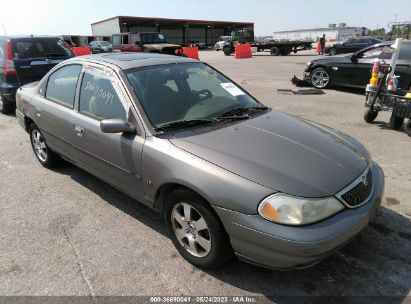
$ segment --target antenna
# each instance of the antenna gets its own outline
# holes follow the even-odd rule
[[[3,22],[1,24],[3,29],[4,35],[7,35],[6,32]]]

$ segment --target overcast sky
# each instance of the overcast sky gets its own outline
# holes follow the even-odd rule
[[[0,12],[0,21],[8,34],[33,34],[56,35],[64,34],[79,35],[91,35],[91,23],[118,15],[190,19],[241,21],[255,22],[255,35],[269,35],[275,31],[328,26],[329,23],[339,23],[343,22],[355,26],[365,26],[372,29],[378,27],[387,27],[388,23],[395,20],[395,14],[398,14],[398,21],[411,20],[411,0],[299,0],[246,0],[156,0],[152,1],[142,0],[72,0],[68,1],[56,0],[16,0],[8,1],[2,0]],[[1,34],[5,33],[0,26]]]

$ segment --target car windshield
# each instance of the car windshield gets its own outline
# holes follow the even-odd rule
[[[189,63],[185,64],[180,64],[166,65],[144,68],[138,68],[125,71],[127,76],[148,118],[154,127],[157,128],[175,122],[199,120],[211,120],[221,118],[234,109],[249,109],[263,106],[225,77],[210,67],[201,63]]]
[[[100,41],[100,45],[103,46],[111,46],[111,43],[110,43],[106,41]]]
[[[166,41],[164,35],[160,33],[142,33],[141,35],[141,39],[143,43],[147,44],[162,43],[166,43]]]

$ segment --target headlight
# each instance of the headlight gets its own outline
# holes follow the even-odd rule
[[[307,66],[310,66],[312,62],[311,61],[307,63]]]
[[[335,197],[321,198],[305,198],[295,197],[284,194],[274,194],[264,199],[260,204],[258,208],[258,211],[261,216],[267,220],[282,224],[295,225],[302,225],[312,223],[326,218],[338,212],[344,208],[343,204]]]

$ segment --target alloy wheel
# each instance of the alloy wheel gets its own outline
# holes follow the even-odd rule
[[[325,88],[328,84],[330,80],[330,78],[327,72],[323,69],[317,69],[319,70],[315,70],[311,76],[311,82],[314,87],[319,88]]]
[[[196,257],[206,257],[210,252],[212,244],[211,235],[207,224],[204,218],[199,211],[189,204],[184,202],[181,202],[174,205],[171,214],[171,221],[174,234],[183,248],[192,255]]]
[[[47,148],[44,140],[41,134],[38,130],[33,130],[32,135],[32,142],[34,150],[38,158],[43,162],[45,162],[47,159]]]

